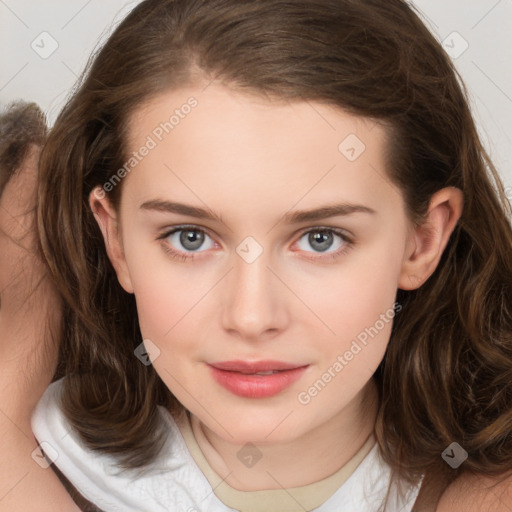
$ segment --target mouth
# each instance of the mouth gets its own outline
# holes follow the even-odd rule
[[[272,360],[268,360],[253,362],[238,360],[230,361],[211,363],[209,365],[220,370],[236,372],[244,374],[261,374],[263,375],[292,370],[308,366],[303,364],[296,364]]]
[[[217,383],[235,395],[250,398],[262,398],[274,396],[290,386],[299,379],[309,365],[297,364],[271,360],[252,362],[238,360],[210,363],[209,366],[213,377]]]

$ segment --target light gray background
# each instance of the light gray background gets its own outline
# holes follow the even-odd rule
[[[50,123],[54,121],[93,49],[105,39],[113,28],[139,1],[121,0],[48,0],[37,2],[33,0],[0,0],[0,107],[18,98],[37,102],[46,112]],[[512,0],[413,0],[412,4],[419,9],[425,22],[452,57],[468,88],[474,114],[483,141],[500,172],[506,187],[508,197],[512,200],[512,167],[510,146],[512,131],[512,6]]]

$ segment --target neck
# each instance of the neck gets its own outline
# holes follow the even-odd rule
[[[372,378],[348,406],[331,418],[320,427],[308,432],[304,435],[284,444],[271,444],[257,447],[260,451],[262,456],[259,462],[249,468],[240,463],[238,456],[242,446],[233,444],[220,437],[194,417],[193,426],[197,441],[206,459],[214,471],[225,480],[228,485],[242,491],[250,491],[299,487],[327,478],[346,464],[361,448],[373,431],[378,407],[378,391]]]

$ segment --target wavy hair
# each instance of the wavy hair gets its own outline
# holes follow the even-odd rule
[[[416,483],[424,473],[428,482],[445,487],[463,471],[492,475],[501,474],[512,466],[512,249],[511,208],[498,173],[480,141],[469,107],[468,94],[458,71],[414,9],[404,0],[143,0],[121,23],[101,49],[91,58],[79,84],[58,118],[42,154],[38,220],[43,253],[65,300],[64,326],[59,375],[66,375],[62,410],[90,449],[118,455],[122,467],[139,467],[155,458],[164,436],[157,426],[157,403],[171,410],[180,406],[151,367],[142,366],[132,353],[142,341],[133,296],[122,290],[105,250],[103,238],[87,202],[93,187],[104,184],[127,161],[126,130],[131,113],[158,94],[197,83],[199,78],[215,79],[234,90],[288,100],[323,102],[360,116],[376,119],[387,125],[390,142],[387,164],[388,177],[402,192],[410,220],[418,226],[424,219],[433,193],[447,186],[463,190],[464,209],[434,274],[417,290],[396,292],[403,310],[395,319],[387,352],[374,377],[381,397],[375,432],[383,457],[404,480]],[[459,470],[450,469],[440,455],[455,440],[470,454]],[[107,195],[118,209],[122,182]]]

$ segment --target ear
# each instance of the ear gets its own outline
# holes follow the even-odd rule
[[[99,186],[92,190],[89,196],[89,204],[102,233],[104,240],[107,254],[116,272],[118,280],[120,284],[126,292],[133,293],[133,288],[129,272],[124,253],[119,222],[116,213],[103,189]]]
[[[449,187],[438,191],[432,196],[426,218],[424,223],[417,227],[410,233],[404,260],[397,287],[404,290],[418,289],[435,271],[451,235],[462,213],[463,203],[463,195],[460,189],[453,187]]]

